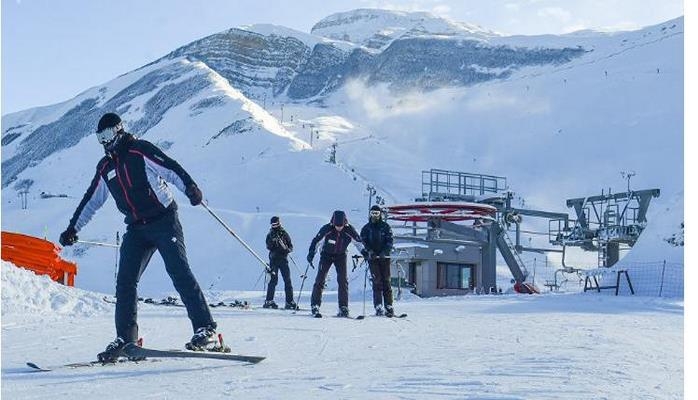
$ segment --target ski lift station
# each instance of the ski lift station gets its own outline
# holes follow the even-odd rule
[[[397,277],[398,284],[413,287],[412,292],[423,297],[498,292],[496,271],[497,254],[501,255],[512,275],[515,290],[526,293],[539,291],[529,281],[529,272],[520,255],[524,252],[544,253],[555,252],[562,254],[562,272],[575,272],[581,269],[565,265],[565,250],[567,246],[573,246],[598,253],[598,265],[586,268],[610,267],[619,260],[620,251],[629,249],[638,239],[646,224],[646,215],[651,199],[659,196],[659,189],[621,192],[567,200],[567,206],[575,211],[575,218],[570,218],[568,214],[512,206],[513,193],[509,191],[505,177],[433,169],[422,172],[422,195],[414,203],[385,206],[387,220],[393,229],[395,241],[392,255],[392,276]],[[548,221],[548,246],[544,248],[524,247],[520,242],[522,227],[531,217]]]

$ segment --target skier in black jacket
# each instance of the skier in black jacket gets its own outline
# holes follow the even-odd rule
[[[266,237],[266,246],[269,251],[270,267],[272,271],[270,281],[268,285],[266,299],[263,307],[268,308],[277,309],[278,305],[274,301],[275,289],[278,282],[278,272],[281,272],[284,281],[285,297],[285,309],[290,309],[294,310],[298,308],[293,299],[293,290],[288,261],[288,254],[293,251],[293,245],[290,236],[287,232],[281,225],[280,220],[278,216],[273,216],[270,221],[272,227]]]
[[[312,240],[310,246],[307,261],[312,265],[318,243],[324,239],[321,251],[318,272],[315,280],[311,297],[311,311],[314,316],[319,316],[319,310],[326,277],[333,263],[337,272],[339,316],[349,317],[348,300],[347,256],[346,251],[351,241],[361,242],[361,238],[354,228],[348,223],[345,212],[337,209],[333,214],[330,223],[323,226]]]
[[[392,290],[390,280],[390,254],[393,244],[393,236],[391,228],[386,222],[382,220],[382,212],[379,206],[375,205],[371,207],[370,213],[369,222],[363,226],[360,234],[364,247],[362,254],[369,264],[372,278],[373,299],[376,315],[381,316],[393,317],[394,315]]]
[[[70,246],[78,240],[77,234],[90,220],[111,194],[119,211],[124,214],[127,227],[120,249],[119,265],[116,288],[116,303],[115,320],[117,337],[97,358],[103,362],[116,362],[126,344],[138,341],[137,311],[137,284],[155,250],[159,251],[165,263],[165,267],[186,308],[195,333],[186,347],[202,348],[214,338],[217,325],[213,320],[205,298],[188,264],[182,230],[172,193],[166,182],[173,184],[186,195],[193,206],[201,204],[203,196],[196,184],[183,168],[154,145],[144,140],[140,140],[124,130],[120,117],[113,113],[106,113],[98,121],[97,140],[104,146],[105,156],[98,162],[95,175],[82,200],[79,204],[66,229],[60,236],[59,242],[64,246]]]

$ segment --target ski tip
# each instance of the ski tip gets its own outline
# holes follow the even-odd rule
[[[362,320],[366,317],[364,315],[360,315],[356,317],[356,320]]]
[[[36,364],[32,362],[26,362],[26,365],[34,370],[39,371],[50,371],[50,369],[47,369],[40,367]]]

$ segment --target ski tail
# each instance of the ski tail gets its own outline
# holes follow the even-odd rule
[[[200,352],[195,352],[175,350],[158,350],[141,347],[139,347],[132,343],[128,343],[124,348],[123,351],[127,356],[134,357],[176,358],[201,358],[225,360],[246,362],[254,364],[258,363],[265,359],[265,357],[233,354],[216,352],[208,352],[204,351]]]

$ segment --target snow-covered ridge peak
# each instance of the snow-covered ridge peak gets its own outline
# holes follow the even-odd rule
[[[454,21],[425,12],[411,12],[375,9],[358,9],[350,11],[332,14],[315,24],[311,30],[312,34],[338,40],[351,42],[371,48],[384,48],[395,39],[406,36],[414,36],[431,35],[457,37],[466,37],[474,39],[485,40],[490,37],[497,36],[494,32],[484,30],[474,25]]]
[[[283,26],[271,24],[254,24],[250,25],[242,25],[236,29],[256,33],[265,36],[273,35],[281,37],[292,37],[299,40],[309,47],[312,47],[321,42],[329,42],[330,40],[322,37],[288,28]]]

